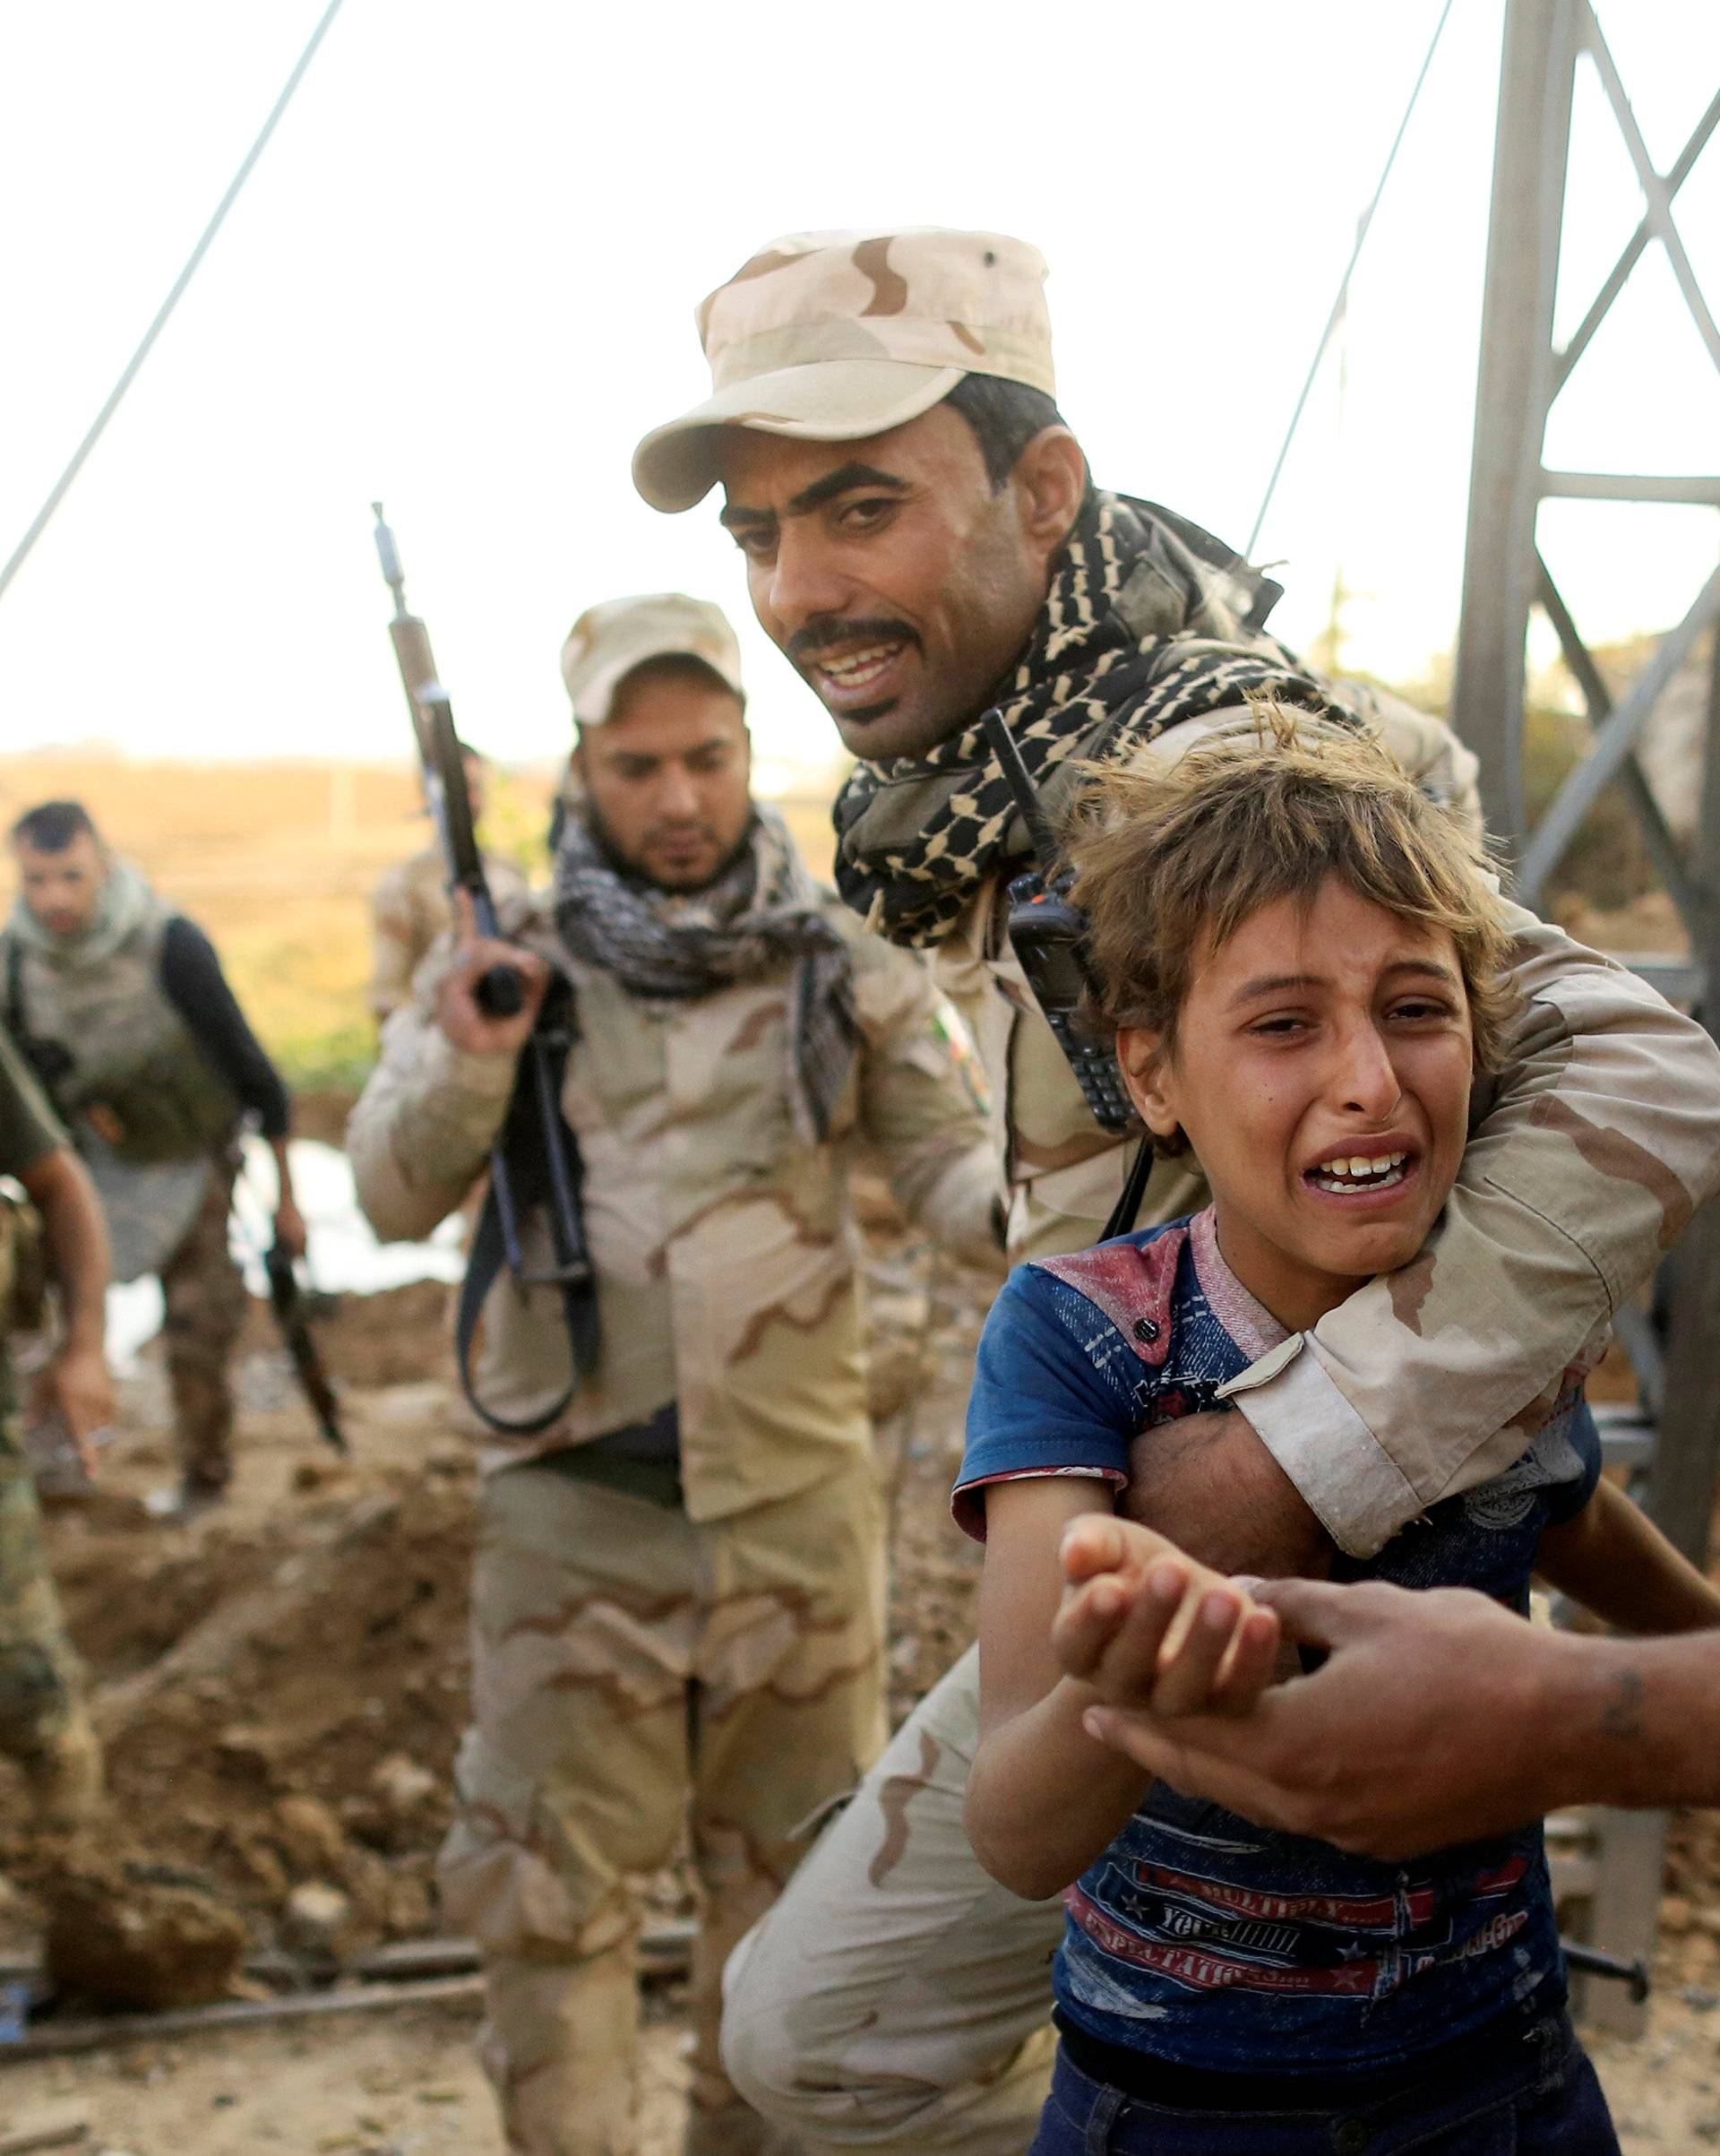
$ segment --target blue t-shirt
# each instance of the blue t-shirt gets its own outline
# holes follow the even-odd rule
[[[1065,1894],[1068,1919],[1054,1971],[1056,1997],[1066,2018],[1097,2039],[1193,2068],[1288,2075],[1389,2068],[1501,2022],[1545,2013],[1563,1999],[1562,1963],[1539,1826],[1397,1866],[1347,1855],[1323,1842],[1260,1828],[1228,1811],[1157,1785],[1120,1836]],[[1131,1441],[1157,1423],[1214,1407],[1221,1389],[1286,1335],[1223,1263],[1208,1212],[1063,1258],[1018,1267],[992,1311],[979,1349],[955,1513],[968,1531],[983,1534],[984,1486],[997,1479],[1068,1473],[1127,1482]],[[1540,1532],[1583,1509],[1599,1476],[1599,1442],[1578,1382],[1571,1382],[1515,1465],[1491,1481],[1435,1505],[1366,1564],[1342,1563],[1341,1576],[1379,1578],[1414,1587],[1466,1584],[1525,1609]]]

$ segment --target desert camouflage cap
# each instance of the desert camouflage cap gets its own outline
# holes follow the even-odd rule
[[[617,598],[586,609],[576,621],[562,647],[561,668],[576,719],[581,726],[602,726],[611,714],[615,691],[627,675],[649,659],[681,653],[702,660],[737,695],[744,694],[739,648],[732,627],[718,606],[675,592]]]
[[[697,504],[717,480],[717,435],[728,426],[824,442],[856,439],[884,432],[921,415],[970,372],[1002,376],[1055,395],[1043,260],[1036,248],[1003,235],[923,227],[892,233],[828,232],[792,235],[770,244],[703,302],[697,317],[715,391],[709,400],[644,437],[632,460],[635,483],[645,500],[662,511],[682,511]]]

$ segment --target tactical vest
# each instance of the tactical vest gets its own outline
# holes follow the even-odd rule
[[[141,919],[115,950],[96,959],[43,952],[8,935],[4,939],[7,1026],[47,1083],[55,1103],[80,1142],[92,1129],[124,1166],[143,1167],[196,1159],[229,1140],[239,1120],[239,1102],[203,1055],[160,984],[162,948],[173,910],[151,893]]]

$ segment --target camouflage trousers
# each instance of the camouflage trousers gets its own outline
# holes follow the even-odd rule
[[[1018,2156],[1033,2140],[1053,2065],[1050,1965],[1064,1927],[1062,1898],[1027,1902],[990,1879],[971,1850],[961,1822],[965,1787],[978,1738],[978,1651],[970,1649],[915,1711],[798,1871],[787,1892],[732,1957],[727,1974],[722,2057],[735,2084],[762,2114],[799,2136],[802,2149]]]
[[[187,1231],[159,1272],[165,1304],[165,1352],[180,1470],[186,1485],[209,1491],[223,1488],[232,1475],[231,1438],[234,1413],[229,1366],[247,1307],[244,1278],[229,1250],[228,1229],[237,1157],[223,1153],[213,1161],[204,1195]]]
[[[718,2056],[721,1967],[734,1945],[774,1899],[804,1850],[808,1819],[852,1783],[882,1742],[882,1537],[873,1462],[857,1452],[853,1464],[804,1493],[701,1525],[650,1501],[529,1463],[491,1475],[485,1486],[473,1601],[473,1718],[457,1763],[459,1807],[438,1867],[447,1916],[481,1945],[488,1988],[480,2056],[497,2091],[510,2150],[526,2156],[629,2156],[635,2144],[638,2002],[633,1951],[652,1879],[689,1848],[703,1902],[692,1978],[692,2152],[751,2152],[772,2145],[763,2124],[735,2095]]]
[[[51,1831],[68,1830],[88,1820],[99,1802],[101,1786],[100,1753],[85,1704],[83,1670],[66,1633],[43,1539],[42,1522],[31,1473],[11,1429],[0,1425],[0,1750],[22,1768],[37,1807],[39,1824]]]

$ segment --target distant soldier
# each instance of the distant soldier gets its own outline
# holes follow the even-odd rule
[[[434,943],[451,926],[446,864],[440,846],[434,843],[383,872],[371,898],[373,965],[370,1005],[379,1026],[409,997],[414,974]],[[486,853],[483,862],[493,895],[499,901],[524,892],[526,881],[517,867],[504,858]],[[485,805],[486,763],[475,749],[462,747],[462,761],[475,823],[481,819]]]
[[[5,1337],[28,1317],[30,1225],[16,1196],[0,1188],[0,1750],[22,1768],[41,1829],[65,1832],[88,1823],[101,1798],[100,1754],[86,1708],[82,1668],[68,1639],[43,1544],[39,1510],[19,1428]],[[0,1032],[0,1175],[17,1186],[39,1218],[47,1270],[60,1291],[57,1351],[35,1380],[35,1408],[56,1414],[81,1445],[113,1418],[112,1391],[104,1355],[104,1307],[109,1269],[107,1236],[99,1201],[58,1121],[9,1039]]]
[[[440,1875],[449,1919],[480,1940],[489,1986],[482,2057],[499,2093],[510,2148],[530,2156],[624,2156],[632,2148],[637,2017],[633,1946],[649,1881],[689,1839],[704,1902],[692,1984],[693,2100],[686,2148],[701,2156],[765,2147],[764,2126],[736,2097],[718,2061],[718,1977],[727,1949],[776,1895],[804,1846],[800,1831],[870,1760],[882,1739],[883,1527],[867,1416],[865,1317],[847,1170],[856,1142],[876,1146],[907,1212],[942,1239],[972,1253],[994,1252],[1000,1166],[921,962],[872,937],[804,867],[781,818],[750,797],[750,749],[734,634],[714,607],[671,595],[612,602],[584,614],[563,648],[583,789],[558,849],[552,910],[518,926],[518,945],[465,939],[446,967],[427,966],[353,1117],[348,1143],[363,1206],[383,1236],[426,1236],[480,1177],[552,970],[572,984],[578,1016],[561,1105],[583,1155],[585,1224],[598,1276],[603,1341],[599,1367],[540,1435],[489,1447],[474,1593],[474,1722],[458,1763],[460,1807]],[[493,1410],[523,1421],[555,1402],[569,1358],[555,1293],[502,1281],[488,1299],[477,1393]],[[523,972],[528,1006],[517,1019],[486,1018],[473,987],[502,958]]]
[[[246,1022],[205,933],[154,893],[135,867],[111,855],[81,803],[47,801],[22,815],[11,830],[22,888],[0,941],[4,1021],[65,1122],[105,1206],[118,1281],[158,1274],[164,1290],[166,1352],[181,1474],[176,1503],[181,1513],[218,1499],[230,1478],[233,1407],[228,1366],[246,1305],[243,1280],[228,1246],[241,1118],[249,1112],[274,1152],[280,1183],[275,1239],[296,1256],[304,1251],[305,1228],[294,1199],[288,1155],[289,1100],[280,1076]]]

